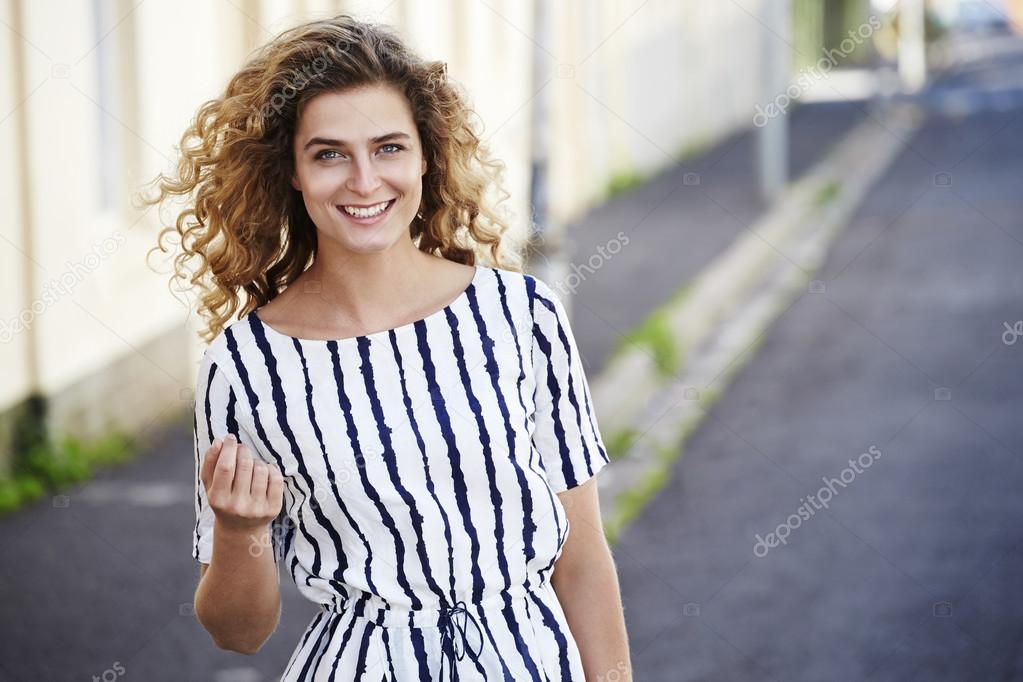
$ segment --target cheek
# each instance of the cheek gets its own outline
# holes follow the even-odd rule
[[[302,178],[303,193],[307,202],[318,202],[329,198],[335,194],[337,187],[341,180],[337,173],[333,173],[328,170],[319,169],[315,171],[307,171]]]
[[[400,174],[396,175],[395,179],[401,186],[406,194],[413,194],[421,191],[423,177],[418,173],[419,168],[418,164],[406,166],[402,168]]]

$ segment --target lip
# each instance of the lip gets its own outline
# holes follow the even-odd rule
[[[372,225],[382,221],[388,217],[396,202],[396,198],[390,200],[387,208],[381,213],[369,218],[359,218],[351,215],[344,211],[343,206],[349,206],[363,208],[379,204],[379,202],[365,206],[358,206],[353,204],[341,205],[335,205],[336,210],[346,219],[358,225]]]

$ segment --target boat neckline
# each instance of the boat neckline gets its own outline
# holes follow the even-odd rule
[[[329,339],[312,339],[294,336],[278,331],[260,318],[256,308],[248,314],[253,320],[271,335],[282,338],[307,343],[349,343],[364,339],[369,339],[404,330],[429,321],[451,310],[467,297],[469,293],[478,283],[485,268],[480,265],[474,265],[475,271],[468,285],[451,301],[443,307],[414,321],[391,328],[350,337]]]

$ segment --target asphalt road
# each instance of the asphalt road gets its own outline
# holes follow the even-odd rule
[[[934,115],[856,213],[819,276],[827,290],[803,294],[764,337],[763,344],[688,444],[667,487],[624,534],[616,550],[637,678],[643,682],[703,680],[1023,680],[1023,337],[1007,331],[1023,318],[1023,108],[977,112],[964,118]]]

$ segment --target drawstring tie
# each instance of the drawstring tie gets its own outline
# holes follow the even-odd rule
[[[480,644],[478,650],[470,648],[475,658],[479,656],[482,650],[482,632],[477,621],[467,609],[464,601],[460,601],[450,608],[442,608],[439,620],[441,634],[441,670],[439,679],[443,679],[444,662],[445,656],[450,661],[448,680],[457,680],[458,676],[455,666],[455,659],[460,660],[464,658],[468,642],[466,635],[466,629],[467,621],[471,621],[479,637]],[[460,646],[455,636],[457,630],[461,640]]]

